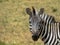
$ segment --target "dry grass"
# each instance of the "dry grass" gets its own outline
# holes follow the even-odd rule
[[[0,41],[1,41],[5,43],[7,44],[5,45],[34,45],[34,42],[33,42],[31,38],[31,34],[29,30],[29,24],[28,22],[29,16],[26,14],[25,9],[28,7],[32,8],[30,7],[33,6],[38,10],[42,7],[46,8],[45,9],[45,12],[55,17],[56,21],[58,21],[59,23],[60,19],[59,17],[60,17],[59,13],[60,15],[60,0],[48,0],[50,1],[46,0],[0,0]],[[39,39],[35,44],[36,45],[43,45],[42,41]],[[58,10],[56,11],[53,10]]]

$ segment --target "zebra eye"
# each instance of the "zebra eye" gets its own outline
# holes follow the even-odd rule
[[[31,21],[28,22],[31,23]]]

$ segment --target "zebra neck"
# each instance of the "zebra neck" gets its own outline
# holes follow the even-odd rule
[[[44,27],[44,28],[41,35],[42,39],[44,42],[45,43],[48,41],[47,38],[49,35],[48,31],[49,33],[48,29],[49,25],[46,24]]]
[[[59,23],[51,23],[53,24],[48,24],[44,26],[44,30],[43,30],[41,35],[43,42],[44,40],[45,45],[46,43],[51,44],[57,43],[56,39],[57,39],[58,34],[59,36],[59,32],[57,34],[57,29],[59,31]]]

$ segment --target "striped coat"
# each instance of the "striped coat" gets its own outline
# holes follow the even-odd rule
[[[42,41],[43,40],[45,45],[60,45],[60,23],[56,22],[55,23],[51,23],[47,25],[48,24],[44,25],[43,24],[44,27],[44,31],[42,28],[42,31],[40,35],[42,37]]]

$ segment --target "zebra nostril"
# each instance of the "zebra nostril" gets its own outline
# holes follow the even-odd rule
[[[34,35],[32,35],[32,39],[35,41],[37,41],[39,37],[40,36]]]
[[[38,30],[40,30],[39,28]]]

